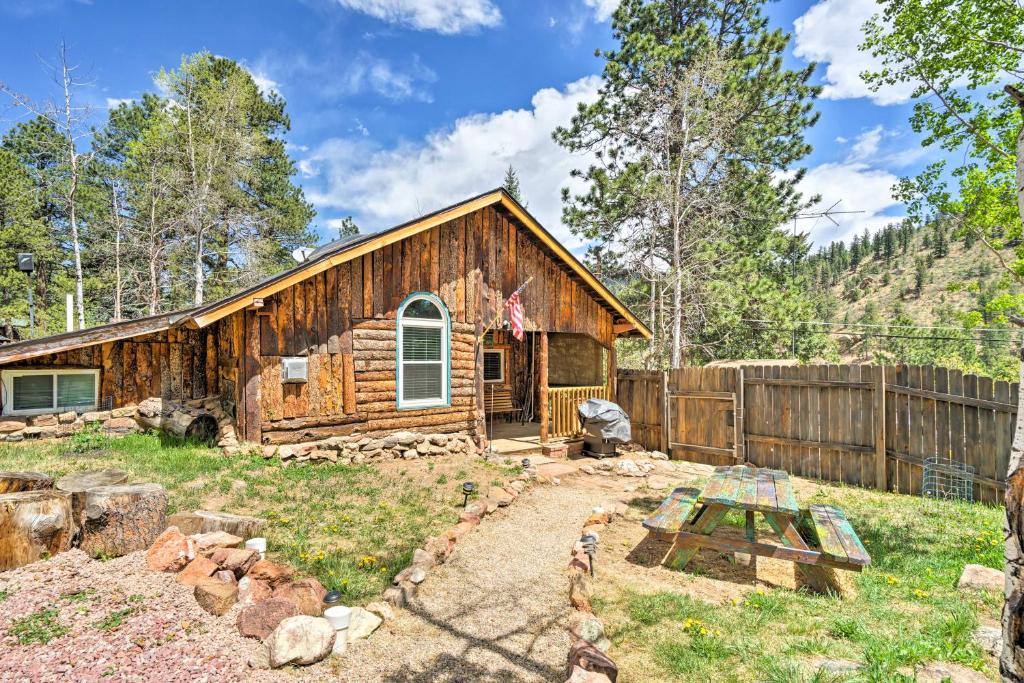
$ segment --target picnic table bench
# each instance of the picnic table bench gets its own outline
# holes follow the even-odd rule
[[[789,475],[783,471],[743,466],[717,467],[703,490],[687,487],[676,488],[643,523],[649,534],[673,544],[663,559],[663,565],[682,570],[702,547],[794,561],[812,585],[826,591],[830,582],[823,568],[837,568],[858,571],[870,563],[870,557],[842,510],[829,505],[812,505],[806,510],[799,510]],[[745,539],[717,536],[712,534],[730,510],[742,510],[745,514]],[[783,544],[759,542],[756,535],[755,514],[761,514]]]
[[[510,419],[514,416],[519,415],[521,423],[523,409],[517,403],[513,397],[513,393],[511,388],[507,386],[488,385],[485,394],[485,412],[488,414],[503,414],[508,415]]]

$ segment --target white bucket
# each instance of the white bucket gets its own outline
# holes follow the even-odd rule
[[[336,655],[341,655],[346,651],[348,640],[348,631],[351,615],[351,608],[344,606],[335,606],[327,608],[324,612],[323,615],[335,629],[336,635],[332,653]]]
[[[262,537],[259,537],[250,539],[245,542],[245,548],[258,551],[261,559],[264,559],[266,554],[267,542],[266,538]]]

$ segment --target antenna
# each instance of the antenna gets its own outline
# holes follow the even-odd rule
[[[829,219],[837,228],[840,224],[832,217],[836,215],[864,213],[864,210],[838,211],[833,210],[842,202],[841,198],[825,210],[820,212],[811,212],[796,214],[794,217],[794,234],[795,232],[795,224],[797,220],[814,218],[819,219],[823,217]]]
[[[302,263],[308,259],[311,254],[316,250],[310,247],[299,247],[292,252],[292,256],[298,263]]]

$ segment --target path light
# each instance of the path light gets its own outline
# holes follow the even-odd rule
[[[337,590],[331,590],[326,593],[323,599],[323,603],[326,608],[341,605],[342,596],[341,592]]]
[[[594,565],[597,546],[597,537],[592,534],[584,534],[580,539],[584,552],[589,557],[590,563],[590,574],[592,578],[594,575]]]
[[[531,463],[530,459],[528,458],[523,458],[521,462],[521,464],[524,470],[528,469],[530,467]]]
[[[464,509],[468,504],[468,499],[472,494],[475,490],[475,483],[467,481],[462,484],[462,490],[464,497]]]

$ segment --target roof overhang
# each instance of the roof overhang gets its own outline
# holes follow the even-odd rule
[[[267,281],[245,291],[196,310],[188,322],[189,326],[205,327],[237,311],[249,307],[256,300],[268,297],[311,276],[432,228],[489,206],[500,205],[516,218],[579,277],[623,319],[617,322],[616,334],[638,333],[646,338],[651,336],[650,330],[575,257],[563,246],[530,214],[504,190],[497,189],[377,234],[371,238],[341,247],[335,251],[281,273]]]

